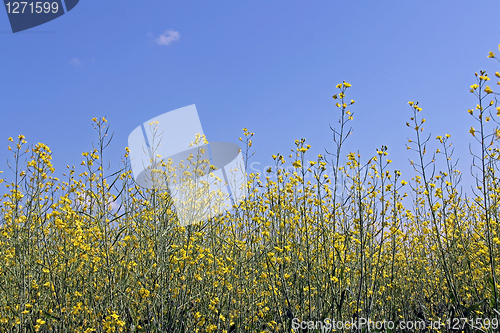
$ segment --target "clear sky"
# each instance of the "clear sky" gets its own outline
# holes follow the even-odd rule
[[[6,161],[13,158],[7,150],[7,138],[23,134],[31,145],[42,141],[52,149],[57,174],[64,172],[66,165],[79,165],[82,159],[81,152],[90,150],[97,137],[92,127],[91,118],[106,116],[115,135],[107,156],[115,170],[127,144],[127,137],[133,129],[148,120],[165,112],[195,103],[208,141],[227,141],[237,143],[244,127],[255,133],[254,146],[257,152],[250,162],[259,162],[261,169],[272,162],[271,155],[277,153],[287,154],[296,139],[305,138],[312,147],[311,159],[333,145],[328,124],[337,121],[338,112],[331,97],[337,91],[335,85],[345,80],[353,85],[346,97],[354,99],[354,132],[345,150],[359,150],[366,160],[382,145],[387,145],[393,168],[409,171],[407,159],[415,157],[405,150],[406,139],[414,134],[404,125],[411,115],[407,101],[419,100],[427,121],[425,129],[435,135],[451,134],[462,162],[462,169],[468,176],[471,159],[468,153],[468,145],[472,138],[468,131],[474,124],[466,109],[476,106],[476,100],[467,90],[475,81],[474,72],[484,69],[492,73],[499,70],[499,64],[487,57],[488,51],[498,52],[500,40],[500,1],[290,1],[272,0],[198,1],[132,0],[112,1],[82,0],[72,11],[55,20],[24,32],[12,34],[5,10],[0,10],[0,167],[9,178]]]

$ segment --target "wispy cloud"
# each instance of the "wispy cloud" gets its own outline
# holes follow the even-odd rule
[[[84,64],[77,58],[73,58],[69,63],[69,65],[70,65],[76,68],[79,67],[80,67]]]
[[[167,30],[157,38],[155,40],[156,43],[161,46],[165,45],[165,46],[180,39],[180,35],[178,31],[171,30]]]

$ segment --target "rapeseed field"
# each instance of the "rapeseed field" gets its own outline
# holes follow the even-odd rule
[[[110,136],[106,119],[93,119],[99,142],[91,151],[83,153],[84,172],[79,174],[69,166],[62,180],[55,177],[50,148],[40,143],[30,147],[23,135],[9,139],[12,160],[13,181],[3,183],[9,191],[0,201],[0,332],[312,332],[321,330],[293,326],[296,322],[333,320],[346,322],[362,318],[378,321],[424,321],[428,327],[415,330],[422,332],[497,332],[500,315],[500,184],[499,173],[500,105],[498,95],[499,73],[478,72],[469,92],[477,96],[477,105],[469,109],[473,142],[473,172],[476,176],[476,189],[471,197],[462,193],[459,182],[462,174],[457,168],[449,135],[433,137],[423,129],[424,112],[417,102],[409,102],[409,119],[407,125],[414,133],[408,144],[415,173],[411,179],[403,179],[399,171],[393,170],[385,146],[378,149],[376,155],[367,158],[342,149],[349,136],[355,101],[348,98],[350,83],[342,82],[333,96],[339,123],[331,129],[336,149],[311,158],[307,153],[310,148],[305,139],[297,140],[291,155],[272,155],[275,165],[262,173],[248,175],[248,197],[227,212],[205,221],[185,226],[179,224],[167,189],[142,189],[133,182],[126,150],[123,168],[112,174],[106,174],[104,160]],[[241,139],[246,160],[252,153],[252,132],[245,129]],[[434,139],[442,146],[436,151],[429,151],[426,144]],[[434,328],[428,326],[434,321],[452,324]],[[434,168],[436,160],[443,161],[444,170]],[[335,331],[355,331],[345,327]],[[491,51],[488,57],[499,60]]]

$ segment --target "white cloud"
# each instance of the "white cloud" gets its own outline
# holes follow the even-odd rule
[[[169,45],[171,42],[178,41],[180,37],[180,35],[178,31],[171,30],[167,30],[155,40],[157,44],[161,46],[164,45]]]
[[[76,68],[79,67],[80,67],[84,64],[77,58],[73,58],[69,63],[69,65],[70,65]]]

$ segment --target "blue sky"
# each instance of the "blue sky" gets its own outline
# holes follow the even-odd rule
[[[411,174],[407,159],[415,157],[405,149],[406,139],[414,134],[404,125],[411,115],[407,101],[419,100],[427,121],[425,129],[435,135],[451,134],[465,175],[469,174],[470,157],[467,145],[473,140],[468,131],[475,124],[466,111],[477,103],[468,89],[475,81],[474,72],[484,69],[492,74],[500,69],[497,62],[487,58],[488,51],[497,51],[500,40],[500,3],[496,1],[247,1],[102,1],[82,0],[72,11],[55,20],[24,32],[11,34],[6,11],[0,10],[0,138],[0,169],[9,178],[6,161],[13,158],[7,150],[7,138],[23,134],[31,145],[42,141],[52,149],[57,174],[64,172],[66,165],[80,165],[82,152],[90,150],[97,137],[92,127],[91,118],[106,116],[115,135],[107,157],[115,171],[126,146],[129,133],[143,122],[165,112],[195,103],[208,141],[237,142],[244,126],[255,133],[254,146],[257,152],[250,162],[259,162],[261,168],[272,163],[271,155],[277,153],[288,154],[296,139],[305,138],[312,146],[310,159],[333,145],[328,124],[334,124],[339,116],[331,96],[336,92],[335,85],[345,80],[353,85],[346,97],[355,99],[353,133],[344,151],[360,151],[367,161],[381,145],[387,145],[393,168],[410,172],[404,174],[407,180]]]

